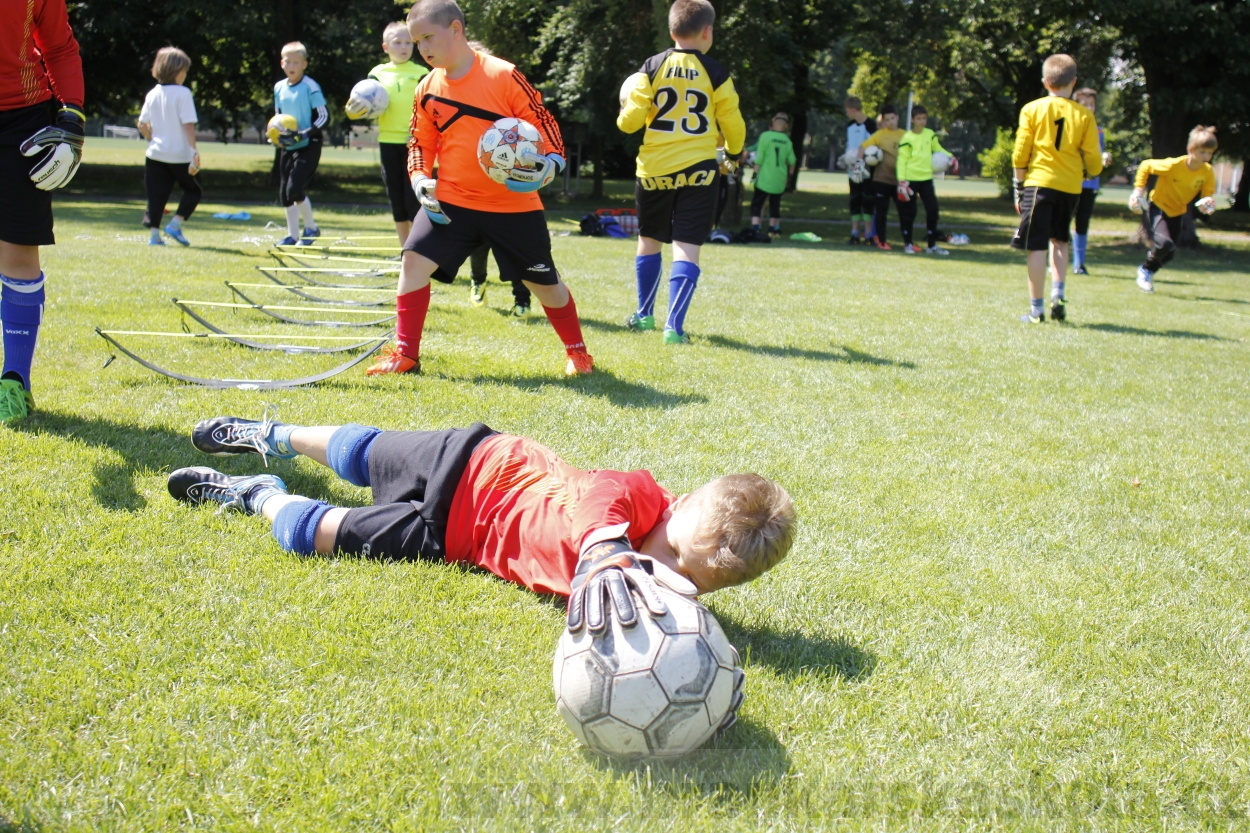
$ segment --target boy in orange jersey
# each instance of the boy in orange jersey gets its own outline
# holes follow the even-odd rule
[[[1015,203],[1022,220],[1011,242],[1013,248],[1028,250],[1028,281],[1031,309],[1019,320],[1037,324],[1045,321],[1043,295],[1048,262],[1052,271],[1051,319],[1061,321],[1066,319],[1065,278],[1071,217],[1086,178],[1100,175],[1103,165],[1096,122],[1089,110],[1072,100],[1077,74],[1076,62],[1069,55],[1055,54],[1043,62],[1043,84],[1049,94],[1023,106],[1012,156]]]
[[[554,268],[543,206],[537,190],[551,181],[564,166],[562,138],[554,118],[542,104],[541,95],[511,63],[474,51],[466,40],[464,15],[455,0],[420,0],[409,13],[408,24],[415,46],[432,70],[417,87],[408,164],[410,181],[423,209],[417,216],[402,255],[397,302],[396,346],[365,372],[369,375],[420,371],[420,339],[430,301],[430,278],[450,283],[466,258],[485,243],[495,252],[503,281],[522,280],[538,300],[566,349],[566,375],[591,374],[594,360],[586,351],[575,302]],[[537,127],[548,149],[524,182],[511,179],[502,186],[489,178],[478,163],[478,143],[483,134],[498,118],[518,117]],[[432,178],[436,160],[441,174],[437,181]]]
[[[1215,179],[1210,161],[1218,147],[1215,128],[1198,125],[1190,133],[1187,145],[1187,155],[1169,159],[1151,159],[1143,161],[1137,170],[1129,205],[1133,211],[1143,211],[1143,223],[1152,244],[1148,257],[1138,270],[1136,281],[1139,288],[1148,293],[1153,293],[1153,278],[1156,272],[1172,259],[1175,251],[1175,239],[1180,232],[1181,222],[1190,202],[1197,198],[1196,207],[1205,214],[1212,214],[1217,209],[1214,197]],[[1151,174],[1157,177],[1155,188],[1147,195],[1145,188]]]

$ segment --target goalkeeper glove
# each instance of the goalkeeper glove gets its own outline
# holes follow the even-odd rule
[[[355,96],[349,96],[344,107],[345,114],[349,119],[354,120],[365,118],[369,109],[368,103]]]
[[[898,200],[902,202],[908,202],[914,194],[914,192],[909,186],[909,182],[905,180],[899,180],[896,191]]]
[[[1216,210],[1216,200],[1212,197],[1204,197],[1196,202],[1196,208],[1205,215],[1212,215]]]
[[[657,618],[669,612],[654,580],[626,538],[621,538],[592,545],[585,553],[579,563],[572,581],[567,616],[567,629],[574,634],[586,627],[592,635],[602,633],[607,627],[608,606],[614,609],[616,617],[623,627],[634,627],[638,621],[638,600],[650,615]]]
[[[198,150],[193,150],[193,158],[188,167],[188,173],[192,176],[196,175],[201,169],[201,160]]]
[[[528,150],[521,157],[522,161],[534,165],[534,169],[513,168],[504,185],[511,191],[521,193],[535,192],[548,184],[565,168],[565,160],[558,154],[541,155]]]
[[[1102,161],[1104,169],[1108,168],[1111,166],[1113,159],[1113,155],[1108,151],[1102,151]]]
[[[412,179],[412,186],[423,209],[432,221],[438,224],[447,224],[451,221],[442,210],[441,205],[436,197],[436,180],[417,174]]]
[[[721,173],[725,175],[730,175],[736,173],[739,165],[738,159],[728,154],[727,150],[723,146],[717,148],[716,159],[718,167]]]
[[[1128,202],[1128,206],[1131,210],[1136,212],[1141,211],[1145,208],[1146,203],[1144,190],[1140,189],[1135,189],[1130,195]]]
[[[1017,178],[1013,176],[1012,183],[1012,194],[1014,206],[1017,214],[1021,214],[1022,210],[1023,190],[1023,183]]]
[[[58,111],[55,124],[41,129],[23,142],[19,149],[23,156],[29,157],[44,153],[43,158],[29,171],[30,178],[40,190],[53,190],[64,186],[73,178],[80,165],[85,132],[85,116],[77,107],[65,105]]]

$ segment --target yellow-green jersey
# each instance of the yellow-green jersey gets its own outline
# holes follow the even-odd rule
[[[379,131],[378,142],[404,144],[409,141],[415,93],[418,82],[430,72],[426,66],[411,60],[400,64],[389,62],[376,66],[369,72],[368,77],[379,82],[386,89],[388,96],[388,107],[377,120]]]
[[[1134,181],[1134,188],[1144,189],[1150,175],[1157,177],[1155,186],[1149,194],[1149,199],[1169,217],[1176,217],[1186,213],[1190,202],[1196,198],[1213,196],[1215,191],[1215,179],[1212,166],[1205,162],[1197,170],[1189,169],[1186,156],[1173,158],[1144,160],[1138,167]]]
[[[747,129],[739,108],[739,99],[727,69],[699,51],[673,48],[653,56],[643,64],[634,87],[624,102],[617,120],[618,128],[629,134],[645,127],[643,143],[637,158],[636,175],[641,178],[672,174],[716,157],[718,131],[723,135],[727,153],[734,157],[742,152]]]
[[[1080,194],[1085,178],[1098,176],[1103,168],[1098,132],[1093,114],[1084,106],[1068,98],[1050,95],[1030,102],[1021,109],[1012,158],[1013,168],[1028,169],[1024,187],[1044,187],[1071,194]]]

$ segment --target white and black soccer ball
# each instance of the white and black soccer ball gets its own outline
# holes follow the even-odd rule
[[[537,128],[525,121],[517,118],[507,117],[496,121],[483,135],[479,141],[478,158],[483,171],[495,182],[502,184],[510,178],[514,169],[534,170],[535,165],[524,160],[529,155],[541,157],[546,155],[545,143]]]
[[[575,634],[566,630],[559,641],[553,661],[553,682],[558,711],[581,742],[597,752],[628,758],[684,756],[713,737],[733,706],[739,657],[711,612],[694,599],[659,585],[658,589],[669,610],[666,615],[654,619],[641,609],[637,625],[624,629],[613,615],[603,633],[593,637],[586,628]]]
[[[931,159],[932,168],[935,173],[943,173],[947,171],[951,164],[951,156],[941,151],[937,151],[932,154]]]
[[[620,88],[619,97],[620,106],[623,108],[634,90],[646,74],[642,72],[635,72],[625,79]]]
[[[874,167],[882,162],[884,157],[884,152],[879,146],[871,145],[864,148],[864,155],[863,160],[866,165],[870,167]]]
[[[358,119],[369,119],[376,118],[384,113],[389,105],[389,96],[384,86],[379,82],[373,79],[366,79],[357,83],[350,92],[349,99],[364,105],[364,111],[354,110],[348,113],[349,118]]]

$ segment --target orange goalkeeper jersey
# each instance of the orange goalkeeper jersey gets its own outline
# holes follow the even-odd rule
[[[474,65],[462,78],[451,80],[441,68],[434,69],[418,84],[411,128],[413,138],[409,145],[408,170],[410,178],[418,173],[431,177],[435,161],[439,169],[436,195],[440,202],[483,211],[510,213],[541,210],[543,206],[538,192],[515,193],[486,176],[478,161],[478,145],[482,136],[494,121],[508,117],[520,118],[534,125],[546,142],[546,152],[565,156],[560,130],[554,118],[542,103],[541,95],[512,63],[477,52]]]

